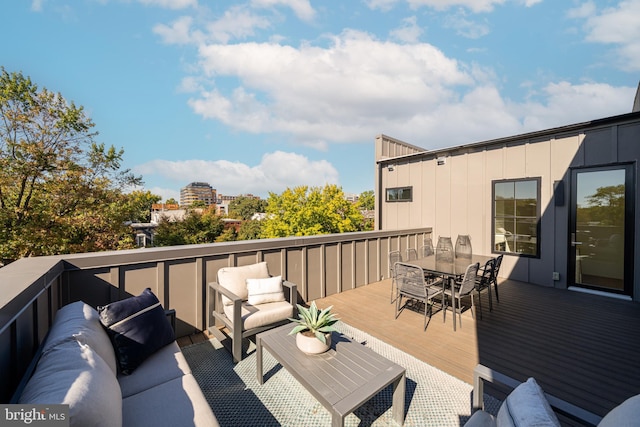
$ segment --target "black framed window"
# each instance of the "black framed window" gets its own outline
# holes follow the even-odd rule
[[[529,178],[525,179],[493,181],[493,247],[495,252],[535,257],[539,257],[539,227],[541,211],[540,200],[540,178]]]
[[[398,187],[396,188],[390,188],[386,189],[386,202],[412,202],[412,187]]]

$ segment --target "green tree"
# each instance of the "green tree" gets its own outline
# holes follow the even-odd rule
[[[206,211],[202,213],[196,210],[189,210],[183,221],[172,221],[165,218],[161,219],[155,231],[154,242],[155,246],[169,246],[191,244],[214,243],[224,230],[224,226],[221,217],[210,211]]]
[[[121,190],[141,184],[141,178],[121,169],[123,151],[94,142],[98,132],[93,131],[94,124],[81,107],[46,89],[41,90],[27,77],[15,72],[10,73],[0,66],[0,257],[5,263],[25,256],[94,251],[128,247],[130,239],[125,238],[130,232],[121,220],[125,217],[120,208],[123,195]]]
[[[261,238],[262,230],[262,220],[245,220],[241,225],[238,231],[237,240],[252,240]]]
[[[265,212],[267,204],[265,200],[244,196],[240,196],[229,203],[229,216],[233,218],[248,220],[250,220],[255,213],[261,213]]]
[[[173,198],[170,198],[168,199],[163,203],[168,204],[176,204],[176,205],[180,203]]]
[[[342,189],[335,185],[329,183],[324,188],[301,186],[286,190],[280,195],[270,193],[266,210],[267,218],[263,221],[262,232],[262,237],[268,238],[328,234],[358,231],[359,227],[363,221],[362,215],[355,205],[346,200]]]
[[[357,204],[360,209],[365,210],[375,210],[375,195],[373,190],[369,190],[362,192],[359,196]]]
[[[161,196],[153,194],[149,191],[139,191],[137,190],[123,195],[119,208],[126,219],[126,221],[137,222],[149,222],[151,219],[151,208],[153,204],[157,203],[161,200]]]
[[[216,240],[216,242],[223,242],[236,241],[237,239],[237,233],[235,229],[236,228],[230,227],[226,229],[225,229]]]

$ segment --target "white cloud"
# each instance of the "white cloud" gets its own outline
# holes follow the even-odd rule
[[[412,43],[418,42],[419,39],[423,32],[422,28],[417,24],[417,18],[414,16],[410,16],[412,17],[405,18],[401,27],[391,31],[390,34],[392,37],[403,42]]]
[[[338,171],[326,160],[313,161],[302,155],[288,152],[277,151],[263,155],[260,165],[252,166],[242,163],[223,160],[210,161],[202,160],[173,161],[165,160],[154,160],[132,168],[135,172],[145,176],[160,175],[175,182],[181,186],[186,182],[199,181],[207,182],[217,189],[220,194],[232,195],[250,193],[266,196],[269,191],[280,193],[288,187],[293,187],[301,185],[320,186],[327,184],[338,184],[339,180]],[[164,190],[161,195],[169,194]]]
[[[171,44],[188,44],[196,42],[197,36],[192,35],[191,30],[191,26],[194,18],[188,16],[184,16],[175,20],[171,25],[159,24],[153,27],[153,32],[161,37],[164,43]]]
[[[593,43],[610,44],[617,46],[615,52],[618,58],[618,67],[623,70],[631,72],[640,71],[640,27],[639,23],[640,11],[640,0],[627,0],[619,2],[615,7],[606,8],[598,12],[594,3],[589,1],[578,8],[569,11],[569,17],[586,19],[585,28],[587,32],[586,40]]]
[[[378,9],[383,11],[387,11],[393,8],[393,6],[401,0],[365,0],[365,4],[371,9]]]
[[[544,101],[536,103],[526,103],[520,106],[524,130],[537,130],[579,122],[624,113],[631,112],[635,89],[631,87],[613,87],[607,84],[587,83],[576,85],[564,81],[557,83],[551,83],[544,88],[543,95]]]
[[[31,10],[35,12],[41,12],[43,9],[44,0],[32,0],[31,6]]]
[[[470,76],[460,69],[459,64],[431,45],[422,43],[401,45],[377,40],[366,33],[348,31],[331,39],[331,44],[327,49],[306,44],[298,48],[270,43],[246,43],[230,45],[211,44],[200,48],[202,72],[213,79],[226,76],[236,77],[241,83],[229,93],[223,93],[215,87],[190,100],[191,107],[202,116],[220,121],[233,128],[256,133],[281,133],[292,135],[295,141],[321,147],[326,141],[339,142],[351,142],[355,140],[368,140],[381,125],[451,101],[453,87],[467,85],[473,82]]]
[[[227,10],[221,18],[207,25],[207,31],[209,36],[209,40],[216,42],[226,43],[233,39],[244,39],[255,34],[255,29],[265,29],[270,27],[270,22],[265,18],[257,15],[247,8],[243,6],[234,6]]]
[[[454,29],[458,35],[472,39],[477,39],[486,35],[490,32],[489,26],[486,22],[482,23],[470,20],[466,17],[467,13],[461,8],[457,13],[446,16],[443,23],[444,27]]]
[[[504,4],[507,0],[406,0],[412,8],[416,8],[425,6],[427,7],[431,7],[437,10],[446,10],[455,7],[463,7],[477,13],[480,12],[489,12],[493,10],[494,6],[498,6]]]
[[[198,4],[197,0],[137,0],[141,3],[145,5],[154,6],[171,9],[182,9],[190,7],[196,7]]]
[[[252,0],[251,4],[255,7],[272,8],[276,6],[283,6],[291,8],[298,18],[304,21],[312,21],[315,16],[315,11],[308,0]]]

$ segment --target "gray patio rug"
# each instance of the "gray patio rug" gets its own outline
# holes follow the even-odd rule
[[[330,413],[283,368],[271,356],[268,351],[264,351],[264,363],[265,381],[263,385],[257,384],[255,346],[252,341],[246,358],[234,365],[230,354],[216,339],[188,346],[182,349],[195,377],[199,383],[221,426],[331,426]],[[472,397],[472,386],[449,375],[343,322],[335,324],[343,334],[363,344],[405,368],[407,373],[405,405],[405,426],[462,426],[471,415]],[[397,426],[392,417],[392,387],[387,387],[345,419],[345,426]],[[485,394],[485,409],[495,414],[501,402]]]

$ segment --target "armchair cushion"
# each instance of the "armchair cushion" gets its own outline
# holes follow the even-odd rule
[[[172,328],[165,315],[164,310],[156,296],[152,293],[150,288],[146,288],[141,295],[132,297],[103,306],[98,307],[101,322],[107,329],[111,338],[121,372],[126,375],[131,373],[147,358],[161,348],[175,341],[175,336]]]
[[[218,270],[217,279],[219,284],[239,297],[245,302],[248,298],[247,279],[252,279],[269,278],[268,268],[266,262],[262,262],[258,263],[239,267],[224,267]],[[227,306],[232,304],[232,300],[223,295],[222,296],[223,305]]]
[[[248,303],[251,305],[265,304],[264,303],[285,301],[285,298],[282,286],[282,280],[281,276],[276,276],[274,277],[257,279],[249,278],[246,280],[248,293]]]
[[[528,380],[517,387],[509,394],[499,409],[496,420],[498,426],[539,427],[560,427],[559,421],[545,397],[543,391],[533,377]]]
[[[251,305],[243,303],[241,308],[242,330],[247,330],[269,325],[286,320],[292,317],[294,306],[290,303],[286,301],[274,302],[256,305]],[[234,306],[224,306],[224,313],[229,319],[233,319]]]

